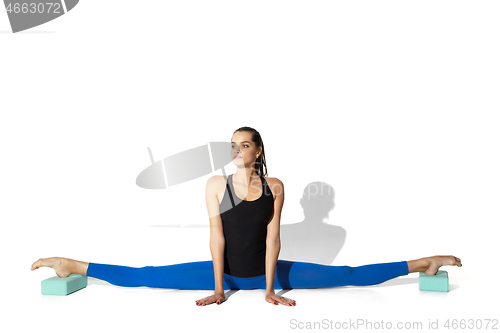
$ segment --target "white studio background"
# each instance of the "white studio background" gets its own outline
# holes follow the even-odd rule
[[[499,319],[491,304],[500,296],[493,281],[499,272],[493,253],[498,253],[499,191],[499,63],[500,5],[494,1],[353,1],[191,1],[181,2],[83,1],[65,16],[24,32],[12,34],[6,14],[0,10],[0,61],[1,214],[2,298],[7,309],[1,325],[15,332],[30,329],[45,333],[60,326],[75,332],[116,330],[124,333],[142,330],[193,332],[232,329],[243,332],[293,332],[290,321],[353,320],[423,322],[424,332],[429,320],[464,319]],[[220,306],[195,307],[195,300],[210,295],[210,291],[195,291],[117,287],[91,277],[87,288],[66,297],[40,295],[40,281],[55,275],[50,267],[31,272],[30,265],[39,258],[58,256],[85,261],[140,267],[210,260],[208,219],[204,201],[205,177],[165,190],[145,190],[135,185],[136,176],[151,163],[147,147],[151,147],[155,160],[213,141],[229,141],[235,128],[251,125],[262,134],[270,177],[278,177],[285,185],[286,195],[282,225],[297,223],[305,219],[299,201],[308,183],[322,181],[335,189],[335,205],[326,223],[346,229],[346,242],[332,265],[357,265],[414,259],[439,254],[451,254],[462,258],[463,268],[447,267],[453,290],[445,294],[418,291],[417,273],[397,279],[409,279],[407,284],[289,291],[284,296],[297,300],[296,308],[275,307],[264,301],[264,290],[238,291]],[[225,172],[234,174],[235,168],[229,164]]]

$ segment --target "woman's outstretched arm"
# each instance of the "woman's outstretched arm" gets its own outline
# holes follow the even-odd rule
[[[219,203],[217,197],[217,190],[221,184],[220,183],[222,179],[221,176],[213,176],[208,179],[206,186],[206,202],[210,223],[210,239],[209,243],[214,269],[215,286],[214,295],[198,300],[196,304],[199,305],[207,305],[213,303],[221,304],[225,299],[223,284],[224,262],[224,256],[225,240],[223,232],[222,223],[219,208]]]
[[[275,196],[274,203],[274,213],[272,218],[267,227],[266,250],[266,299],[267,302],[272,303],[276,305],[280,304],[287,305],[295,305],[295,301],[291,300],[291,299],[275,295],[274,287],[275,273],[277,263],[281,246],[280,237],[280,225],[281,213],[284,202],[284,185],[278,178],[269,178],[268,183],[271,188],[271,190]]]

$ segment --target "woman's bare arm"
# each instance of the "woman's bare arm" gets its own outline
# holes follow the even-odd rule
[[[210,239],[209,244],[213,262],[214,270],[215,286],[214,295],[209,296],[196,301],[196,305],[202,306],[214,303],[221,304],[225,299],[223,284],[224,262],[224,256],[225,240],[222,227],[222,220],[220,214],[217,196],[218,189],[220,188],[222,179],[221,176],[213,176],[207,180],[205,197],[210,223]]]
[[[284,202],[284,187],[282,182],[279,179],[275,178],[267,180],[269,185],[270,185],[271,189],[275,196],[274,201],[274,211],[273,216],[267,227],[266,250],[266,261],[265,265],[266,277],[266,294],[274,294],[274,287],[275,271],[281,246],[280,237],[280,223],[281,213]]]
[[[223,283],[224,261],[224,257],[225,240],[222,227],[222,221],[219,209],[219,203],[217,197],[217,191],[220,186],[221,176],[214,176],[208,179],[206,187],[206,202],[210,223],[210,241],[209,243],[214,266],[215,288],[215,293],[220,293],[224,294]]]
[[[266,293],[265,300],[270,303],[277,305],[280,304],[290,306],[295,306],[295,301],[289,298],[276,295],[274,289],[275,272],[281,246],[280,233],[280,224],[282,208],[284,203],[284,185],[278,178],[270,178],[268,182],[275,197],[274,204],[274,213],[271,221],[267,227],[266,252]]]

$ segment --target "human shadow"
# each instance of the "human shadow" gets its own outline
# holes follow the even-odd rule
[[[282,224],[280,227],[281,251],[280,249],[279,259],[292,261],[311,262],[327,265],[331,265],[334,260],[338,255],[344,245],[346,237],[346,230],[342,227],[326,223],[329,219],[329,215],[335,206],[335,193],[333,187],[326,183],[317,181],[310,183],[305,187],[300,203],[304,213],[304,219],[298,223],[288,224]]]

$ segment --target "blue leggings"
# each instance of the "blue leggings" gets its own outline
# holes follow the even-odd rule
[[[274,289],[323,288],[345,286],[363,286],[379,284],[383,282],[409,273],[407,261],[373,264],[355,267],[345,266],[333,266],[304,262],[299,262],[283,260],[278,260],[275,272]],[[191,262],[162,266],[146,266],[142,268],[94,263],[90,262],[87,271],[86,276],[103,280],[114,285],[126,287],[139,287],[144,286],[154,288],[197,290],[215,290],[213,260],[205,261]],[[235,289],[245,290],[252,289],[266,289],[266,275],[251,277],[236,277],[224,273],[223,285],[224,290]]]

